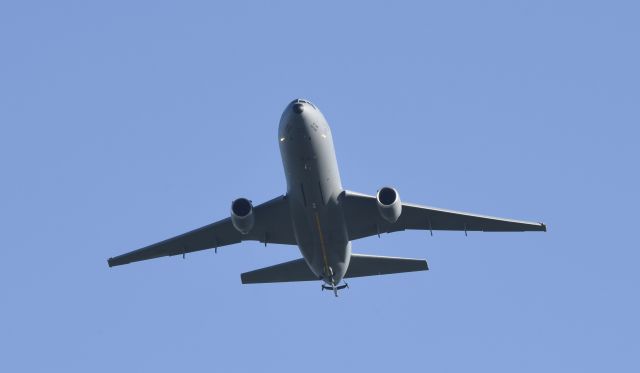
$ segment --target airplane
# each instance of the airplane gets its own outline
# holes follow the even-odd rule
[[[337,298],[339,291],[349,286],[343,279],[358,277],[428,270],[427,260],[407,258],[368,255],[352,253],[352,241],[371,236],[406,230],[428,230],[432,236],[434,231],[478,231],[489,232],[546,231],[546,224],[513,220],[448,210],[402,202],[397,189],[387,186],[380,188],[374,196],[346,190],[342,187],[331,131],[327,121],[316,105],[306,99],[295,99],[286,106],[279,123],[278,141],[286,177],[287,193],[256,206],[248,198],[238,198],[231,203],[230,216],[224,219],[158,243],[108,259],[109,267],[166,256],[183,255],[196,251],[227,246],[245,241],[257,241],[266,244],[298,245],[302,258],[240,274],[241,282],[247,284],[321,280],[321,290],[331,290]]]

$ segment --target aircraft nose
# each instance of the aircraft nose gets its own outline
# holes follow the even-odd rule
[[[294,113],[298,114],[302,114],[304,110],[304,105],[301,103],[297,103],[293,105],[292,109]]]

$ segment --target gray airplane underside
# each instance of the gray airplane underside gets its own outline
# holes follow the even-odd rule
[[[244,241],[256,241],[275,244],[298,245],[303,258],[241,274],[243,284],[321,280],[328,285],[322,288],[332,289],[336,294],[342,280],[347,278],[427,270],[427,260],[365,255],[351,253],[351,241],[366,237],[410,229],[415,230],[483,231],[490,232],[547,231],[543,223],[512,220],[423,206],[401,202],[398,192],[394,188],[383,187],[373,196],[349,191],[342,188],[330,129],[322,113],[309,101],[298,99],[291,102],[284,111],[280,121],[278,137],[287,183],[287,194],[254,207],[248,199],[240,198],[232,202],[230,217],[158,243],[109,259],[109,267],[165,256],[182,255],[196,251],[226,246]]]

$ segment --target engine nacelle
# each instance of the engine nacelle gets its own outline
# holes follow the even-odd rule
[[[232,202],[231,209],[231,220],[234,227],[242,234],[248,234],[254,226],[255,218],[253,212],[253,207],[251,201],[245,198],[238,198]]]
[[[383,187],[377,192],[376,197],[377,204],[378,210],[381,216],[387,221],[391,223],[395,223],[401,215],[402,209],[402,204],[398,192],[394,188],[388,187]]]

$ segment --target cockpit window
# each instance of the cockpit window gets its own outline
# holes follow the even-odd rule
[[[314,104],[307,100],[303,99],[295,99],[289,104],[300,103],[305,103],[309,105],[315,109],[316,110],[318,110],[316,106]]]

